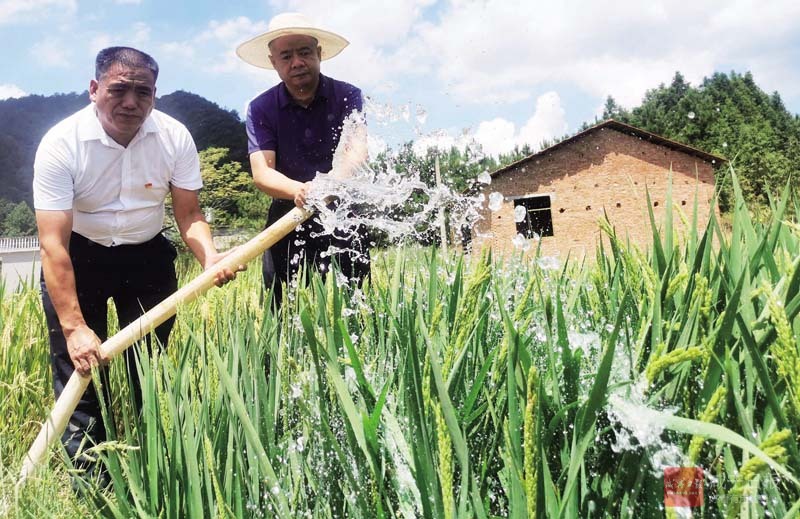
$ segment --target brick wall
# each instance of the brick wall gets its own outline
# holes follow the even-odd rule
[[[486,196],[495,191],[506,196],[499,211],[490,211],[484,204],[483,219],[476,227],[474,235],[474,248],[490,246],[498,253],[508,255],[518,251],[511,242],[517,233],[514,218],[514,197],[550,194],[554,236],[541,238],[542,255],[573,258],[593,254],[600,237],[598,222],[607,213],[618,234],[643,248],[649,247],[652,241],[646,194],[648,190],[656,221],[662,223],[670,168],[672,173],[673,221],[678,231],[683,231],[678,210],[685,214],[683,221],[690,223],[696,195],[698,207],[698,228],[702,231],[707,223],[714,190],[714,165],[694,156],[609,128],[600,128],[572,142],[538,155],[493,178],[492,184],[483,189]],[[538,245],[529,241],[533,249]]]

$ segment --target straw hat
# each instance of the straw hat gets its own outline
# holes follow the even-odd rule
[[[333,57],[340,53],[349,43],[346,39],[334,33],[318,28],[306,17],[299,13],[282,13],[273,17],[269,24],[267,32],[253,38],[239,45],[236,50],[236,54],[244,61],[255,66],[268,69],[274,68],[270,62],[268,44],[279,37],[289,35],[306,35],[315,38],[322,49],[321,60],[325,60]]]

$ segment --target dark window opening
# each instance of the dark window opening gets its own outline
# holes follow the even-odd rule
[[[531,239],[536,235],[542,237],[553,236],[553,227],[550,196],[546,195],[518,199],[514,200],[515,208],[522,205],[526,210],[526,216],[524,220],[516,223],[516,230],[526,238]]]

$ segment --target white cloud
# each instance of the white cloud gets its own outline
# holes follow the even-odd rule
[[[139,5],[141,4],[141,0],[114,0],[114,3],[121,5]]]
[[[494,156],[512,149],[516,138],[516,128],[514,123],[502,118],[496,118],[489,121],[484,121],[479,124],[475,135],[475,139],[481,146],[485,154]]]
[[[676,0],[643,3],[638,0],[607,2],[547,3],[500,0],[464,1],[403,0],[387,1],[363,0],[332,4],[326,0],[271,0],[263,18],[237,17],[212,21],[193,39],[161,43],[159,55],[171,56],[208,74],[253,85],[254,92],[278,81],[277,74],[247,65],[235,56],[236,45],[266,30],[270,16],[283,11],[299,11],[352,42],[336,59],[322,63],[322,72],[358,85],[366,93],[401,103],[410,83],[426,84],[434,97],[467,106],[474,103],[524,106],[548,90],[566,85],[599,101],[612,94],[623,107],[638,106],[646,90],[670,81],[677,70],[694,85],[718,69],[763,72],[767,89],[800,93],[796,61],[797,53],[787,39],[800,34],[800,2],[778,0],[762,5],[750,0],[733,0],[723,6],[712,0],[697,0],[689,5]],[[527,132],[538,145],[535,127],[523,122],[516,133]]]
[[[211,20],[205,30],[198,35],[197,41],[204,41],[215,40],[225,44],[235,46],[251,37],[266,31],[267,28],[265,22],[254,22],[243,16],[235,18],[221,21],[215,20]]]
[[[0,84],[0,100],[12,98],[19,98],[28,95],[27,93],[17,86],[13,84]]]
[[[189,42],[169,42],[162,44],[159,48],[159,57],[170,57],[183,62],[196,60],[196,53],[195,51],[196,47]]]
[[[542,95],[537,99],[534,113],[518,131],[514,123],[502,118],[497,118],[479,123],[474,139],[482,146],[485,154],[494,156],[512,151],[516,145],[521,147],[527,144],[534,150],[538,150],[543,141],[562,136],[567,130],[566,115],[561,103],[560,96],[555,92],[551,91]]]
[[[142,47],[149,43],[150,39],[150,28],[147,24],[140,22],[136,22],[132,27],[132,33],[130,37],[129,36],[132,46],[137,47]]]
[[[98,52],[103,49],[112,46],[130,46],[141,49],[147,52],[148,48],[151,44],[151,30],[150,26],[142,22],[138,22],[131,25],[128,31],[112,35],[104,32],[94,32],[88,39],[88,53],[91,59],[94,60]]]
[[[514,122],[501,117],[480,122],[474,131],[468,130],[455,137],[443,130],[437,130],[428,134],[419,136],[414,140],[413,147],[416,154],[424,155],[429,148],[447,149],[454,147],[464,150],[467,145],[475,143],[480,145],[483,154],[494,156],[512,151],[516,147],[528,146],[537,151],[543,142],[564,135],[567,130],[566,115],[558,92],[550,91],[537,98],[533,115],[518,129]]]
[[[115,44],[116,40],[110,35],[105,33],[97,34],[90,39],[89,48],[89,53],[92,60],[94,60],[98,52],[103,49]]]
[[[160,51],[167,55],[192,62],[200,69],[211,74],[230,74],[235,73],[262,81],[265,74],[275,74],[247,64],[237,57],[234,51],[238,45],[251,38],[267,30],[267,22],[259,21],[253,21],[247,17],[242,16],[225,20],[211,20],[205,29],[196,36],[188,40],[164,42],[160,47]]]
[[[31,59],[40,66],[47,67],[69,68],[72,65],[69,47],[59,40],[49,37],[38,42],[31,47],[30,51]]]
[[[0,0],[0,25],[21,22],[40,21],[49,15],[62,13],[69,14],[74,14],[77,10],[77,0]]]
[[[656,87],[661,83],[669,84],[676,71],[680,71],[686,80],[697,86],[704,76],[713,73],[713,58],[707,52],[697,49],[691,61],[680,64],[680,54],[650,59],[633,56],[602,56],[585,59],[577,59],[568,64],[557,69],[558,75],[567,81],[576,85],[589,94],[604,99],[611,94],[620,105],[627,107],[639,105],[645,92]]]
[[[513,2],[498,0],[475,2],[452,0],[442,8],[438,20],[418,20],[408,39],[394,54],[409,56],[419,72],[432,75],[458,102],[513,103],[528,99],[548,83],[559,82],[575,84],[588,94],[599,97],[612,94],[624,105],[638,104],[647,89],[669,81],[678,69],[694,84],[721,67],[726,71],[733,63],[755,68],[765,59],[775,62],[770,71],[795,70],[797,36],[800,32],[800,2],[781,0],[766,3],[747,0],[736,0],[723,4],[709,0],[697,0],[689,4],[677,0],[643,3],[637,0],[619,0],[612,2],[557,3]]]
[[[646,90],[668,82],[678,69],[694,85],[715,71],[752,70],[765,90],[778,90],[786,96],[800,95],[800,72],[797,66],[800,30],[800,2],[777,0],[763,4],[748,0],[732,0],[723,5],[711,0],[696,0],[690,4],[672,0],[645,3],[635,0],[543,4],[518,0],[354,0],[334,5],[326,0],[270,0],[265,10],[255,15],[209,20],[188,38],[160,34],[142,23],[124,30],[130,40],[146,42],[165,70],[176,70],[177,86],[210,95],[217,87],[196,86],[197,78],[228,85],[237,93],[216,101],[239,106],[245,96],[254,95],[279,80],[276,73],[247,65],[235,55],[236,45],[266,30],[270,16],[283,11],[302,11],[325,27],[346,37],[352,44],[339,56],[322,64],[323,73],[357,84],[367,94],[399,107],[404,103],[423,103],[431,110],[433,120],[441,121],[437,103],[456,105],[460,113],[444,123],[451,128],[472,125],[475,138],[480,137],[487,152],[496,153],[527,143],[537,147],[541,141],[567,132],[561,100],[545,93],[556,89],[574,99],[583,94],[591,98],[586,105],[600,105],[607,95],[613,95],[619,104],[629,108],[639,104]],[[106,34],[86,31],[83,40],[91,43],[93,52],[113,41]],[[510,104],[518,115],[496,120],[487,109],[494,105],[508,115]],[[445,142],[443,135],[416,135],[421,142]],[[65,0],[32,0],[37,4],[69,5]],[[419,133],[413,116],[400,124]],[[469,120],[474,104],[481,104],[481,115]],[[573,109],[570,115],[576,119],[590,119],[593,114],[579,114]],[[0,6],[27,4],[0,0]],[[452,143],[465,141],[454,136]]]
[[[555,92],[551,91],[540,96],[537,100],[534,115],[522,126],[516,140],[516,144],[521,146],[527,144],[536,150],[544,140],[551,140],[555,137],[560,137],[567,131],[566,114],[561,104],[560,96]]]

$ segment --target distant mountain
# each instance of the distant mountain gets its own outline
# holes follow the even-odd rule
[[[247,150],[247,140],[244,122],[240,120],[236,111],[227,111],[221,108],[216,104],[198,95],[183,91],[177,91],[157,99],[156,105],[158,109],[180,121],[188,128],[194,139],[199,151],[212,147],[227,148],[231,151],[228,156],[229,160],[240,162],[249,173],[249,162]]]
[[[0,101],[0,198],[16,202],[24,200],[30,203],[32,199],[31,187],[35,152],[42,137],[56,123],[85,106],[89,103],[88,91],[80,94],[74,93],[47,96],[35,95]],[[241,162],[244,169],[249,170],[246,134],[244,124],[235,111],[228,111],[198,95],[182,91],[177,91],[156,99],[156,107],[186,125],[200,150],[210,147],[222,147],[230,149],[229,160]]]

